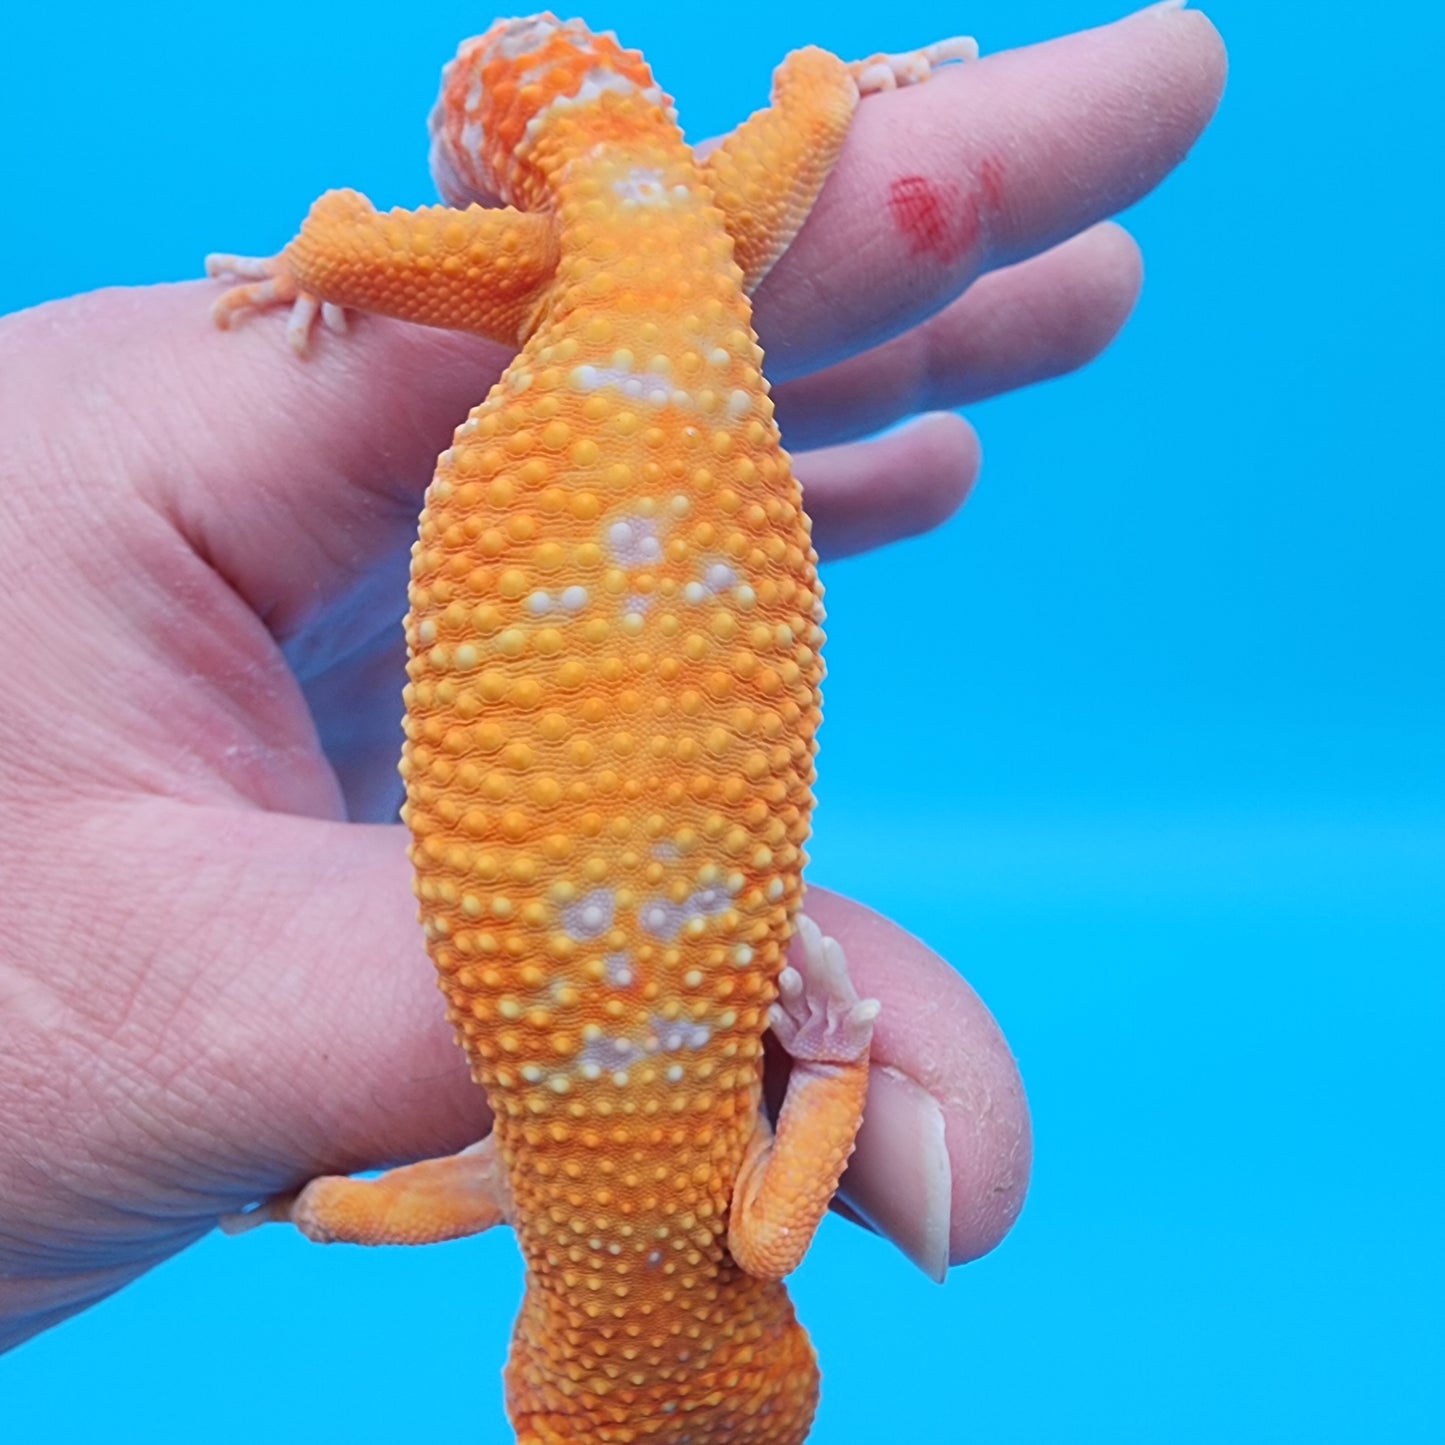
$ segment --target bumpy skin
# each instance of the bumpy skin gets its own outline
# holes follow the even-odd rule
[[[783,969],[802,895],[819,700],[822,605],[808,523],[774,420],[746,296],[795,234],[838,153],[859,95],[853,69],[822,51],[799,52],[779,71],[772,110],[755,116],[706,165],[695,160],[640,55],[546,16],[500,24],[459,50],[433,119],[435,175],[451,207],[379,215],[354,192],[324,196],[292,246],[219,303],[219,319],[258,303],[299,298],[303,344],[317,302],[358,306],[521,343],[520,353],[439,459],[412,560],[403,770],[423,926],[459,1038],[497,1117],[493,1140],[455,1161],[431,1161],[369,1184],[327,1179],[271,1209],[323,1239],[423,1241],[512,1221],[529,1266],[507,1379],[509,1411],[525,1445],[590,1445],[635,1441],[796,1445],[807,1433],[818,1391],[813,1355],[779,1281],[798,1262],[835,1188],[861,1117],[872,1016],[812,931],[804,980]],[[762,1043],[783,974],[784,997],[771,1019],[798,1060],[775,1140],[760,1107]]]
[[[675,125],[657,102],[625,89],[550,114],[524,160],[517,158],[527,106],[508,83],[508,68],[533,61],[548,93],[566,95],[601,58],[643,91],[652,85],[641,63],[559,37],[511,62],[483,44],[452,72],[448,123],[466,114],[460,88],[479,69],[492,172],[509,198],[554,209],[562,258],[542,318],[495,392],[459,430],[429,493],[412,571],[406,773],[424,927],[475,1076],[488,1090],[515,1198],[514,1225],[531,1270],[507,1378],[510,1411],[523,1439],[800,1440],[812,1414],[816,1369],[780,1284],[747,1277],[727,1255],[724,1236],[732,1188],[759,1109],[761,1038],[800,893],[819,702],[821,607],[806,519],[777,436],[729,234]]]

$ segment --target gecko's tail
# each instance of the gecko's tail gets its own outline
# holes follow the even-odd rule
[[[656,1445],[723,1445],[745,1440],[751,1445],[804,1445],[819,1399],[819,1374],[814,1351],[781,1282],[757,1280],[726,1264],[712,1285],[684,1303],[673,1289],[664,1291],[646,1312],[602,1310],[607,1324],[578,1315],[567,1329],[555,1309],[530,1285],[517,1323],[505,1378],[509,1414],[521,1445],[602,1445],[634,1439]]]

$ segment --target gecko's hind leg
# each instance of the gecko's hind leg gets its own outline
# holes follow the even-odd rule
[[[327,1175],[313,1180],[296,1193],[272,1198],[248,1213],[224,1216],[220,1222],[223,1233],[238,1234],[268,1222],[291,1222],[309,1238],[320,1243],[341,1242],[372,1245],[433,1243],[479,1233],[509,1218],[510,1198],[492,1135],[458,1154],[399,1167],[370,1180]]]
[[[751,1275],[780,1280],[800,1262],[835,1191],[861,1122],[873,1025],[881,1009],[875,1000],[860,1000],[851,981],[841,946],[805,917],[799,917],[798,946],[779,980],[779,999],[770,1013],[773,1033],[795,1061],[775,1133],[761,1115],[735,1184],[727,1242],[735,1260]]]

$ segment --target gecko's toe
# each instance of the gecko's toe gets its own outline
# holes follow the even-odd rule
[[[851,1063],[868,1055],[873,1025],[882,1008],[876,1000],[860,1000],[851,979],[843,949],[835,939],[825,937],[814,922],[803,915],[798,921],[796,942],[789,964],[779,976],[779,997],[770,1011],[770,1026],[792,1058],[814,1062]]]
[[[877,54],[852,64],[851,68],[860,93],[865,96],[879,92],[922,83],[941,65],[976,60],[979,52],[977,42],[970,37],[953,37],[909,52],[898,54]]]

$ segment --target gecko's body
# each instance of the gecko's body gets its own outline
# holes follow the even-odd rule
[[[325,196],[287,252],[223,301],[221,312],[296,297],[301,341],[320,302],[479,331],[522,347],[495,388],[458,429],[429,489],[412,564],[404,774],[423,927],[459,1039],[497,1117],[492,1144],[367,1182],[318,1180],[285,1212],[318,1238],[428,1240],[511,1221],[528,1262],[528,1285],[507,1374],[508,1405],[523,1445],[595,1445],[636,1441],[794,1445],[806,1435],[818,1392],[812,1353],[779,1281],[800,1259],[847,1160],[862,1108],[873,1007],[856,1001],[836,948],[808,932],[798,973],[783,971],[801,900],[822,667],[821,597],[807,519],[774,422],[747,295],[794,235],[842,144],[865,72],[820,51],[799,52],[780,70],[774,101],[704,165],[693,157],[642,59],[611,40],[548,17],[501,23],[459,51],[433,119],[435,173],[452,208],[380,215],[353,192]],[[776,1137],[761,1110],[762,1042],[770,1021],[797,1062]],[[484,196],[519,209],[466,206]]]

